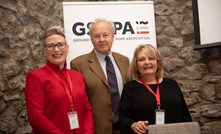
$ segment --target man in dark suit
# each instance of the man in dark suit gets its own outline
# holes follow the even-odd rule
[[[78,57],[71,61],[71,68],[80,72],[84,75],[84,79],[86,86],[86,90],[89,100],[91,106],[93,111],[94,116],[95,134],[110,134],[119,133],[119,127],[117,123],[119,116],[119,110],[115,111],[112,111],[111,94],[110,87],[108,81],[106,69],[106,65],[107,61],[105,59],[106,56],[109,56],[113,65],[116,74],[117,82],[119,93],[121,96],[123,86],[129,79],[128,75],[129,59],[121,54],[111,51],[112,43],[113,45],[115,29],[113,21],[108,21],[104,19],[95,19],[95,21],[89,25],[89,30],[91,39],[94,49],[89,53]]]

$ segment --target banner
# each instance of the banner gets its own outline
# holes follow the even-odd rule
[[[153,1],[127,1],[121,2],[118,1],[114,2],[63,2],[64,24],[65,33],[67,42],[69,45],[69,52],[66,60],[67,62],[67,67],[70,68],[70,61],[78,56],[91,52],[93,48],[93,44],[91,43],[90,38],[88,26],[91,22],[93,22],[95,18],[105,18],[114,22],[116,30],[115,33],[115,39],[112,47],[112,51],[117,52],[126,56],[131,60],[133,56],[133,53],[136,47],[141,44],[150,44],[156,47],[155,19],[154,14],[154,6]]]

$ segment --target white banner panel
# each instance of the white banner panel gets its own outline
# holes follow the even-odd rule
[[[200,29],[200,37],[202,46],[204,44],[219,42],[221,41],[220,30],[221,32],[220,22],[221,24],[221,17],[219,17],[221,12],[221,0],[215,0],[211,1],[203,0],[198,0],[198,6]]]
[[[90,40],[88,25],[89,23],[94,21],[95,18],[105,18],[114,22],[116,27],[115,38],[114,43],[113,41],[112,51],[120,53],[126,56],[130,59],[132,59],[134,50],[138,45],[143,44],[150,44],[156,47],[155,19],[154,14],[154,6],[153,1],[123,1],[119,2],[63,2],[64,26],[67,42],[69,44],[70,48],[67,58],[67,67],[70,68],[70,61],[76,57],[80,55],[88,53],[92,51],[93,45]]]

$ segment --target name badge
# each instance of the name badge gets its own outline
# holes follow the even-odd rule
[[[161,109],[156,109],[155,112],[155,124],[165,124],[165,110]]]
[[[70,127],[71,130],[79,128],[78,118],[77,113],[78,112],[75,111],[67,113],[68,115]]]

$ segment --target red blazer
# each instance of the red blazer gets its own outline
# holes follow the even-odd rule
[[[32,127],[35,134],[94,134],[93,112],[88,100],[85,89],[85,85],[83,79],[83,75],[77,71],[66,69],[66,65],[61,71],[58,65],[55,65],[48,61],[47,60],[47,65],[39,69],[32,71],[28,72],[26,79],[26,85],[24,90],[25,94],[27,110],[29,122]],[[67,113],[72,111],[68,99],[67,94],[63,86],[55,77],[46,67],[49,66],[62,80],[66,87],[69,87],[67,80],[67,76],[66,72],[67,70],[72,81],[74,103],[75,107],[74,111],[77,111],[78,119],[80,128],[74,130],[70,130],[70,126]]]

